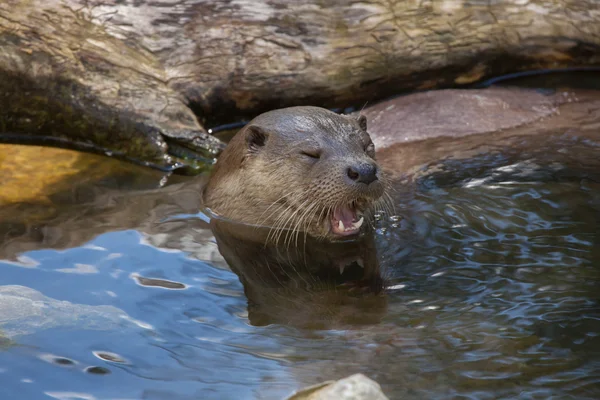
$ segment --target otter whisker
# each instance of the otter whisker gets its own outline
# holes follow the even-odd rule
[[[380,179],[384,190],[383,191],[381,197],[374,202],[373,206],[375,210],[384,212],[390,215],[395,215],[395,210],[393,198],[391,197],[390,192],[393,188],[388,180],[383,177]]]
[[[391,185],[388,181],[384,181],[384,190],[381,199],[380,199],[386,207],[391,215],[395,215],[395,208],[393,199],[390,193],[390,189],[392,189]]]
[[[323,208],[319,203],[315,203],[316,205],[313,209],[312,215],[308,215],[310,216],[306,219],[306,225],[304,228],[304,232],[308,231],[310,224],[311,221],[315,221],[315,218],[318,210]],[[307,233],[304,234],[303,247],[303,251],[304,255],[306,253]],[[319,220],[316,220],[316,223],[319,223]],[[305,266],[306,264],[306,258],[305,260]]]
[[[297,213],[300,212],[301,208],[308,202],[308,199],[307,199],[291,213],[285,219],[285,216],[281,219],[280,228],[279,234],[276,240],[276,243],[278,243],[284,231],[287,231],[286,235],[284,238],[284,245],[285,243],[289,234],[290,226]]]
[[[298,238],[302,229],[303,224],[306,213],[310,211],[314,206],[314,204],[310,204],[306,209],[298,218],[289,235],[289,242],[287,242],[287,236],[286,239],[288,249],[291,244],[293,238],[294,240],[295,237],[295,246],[297,249],[298,245]]]
[[[373,206],[375,210],[375,211],[380,212],[391,215],[393,214],[388,199],[383,196],[382,197],[375,202],[374,202]]]
[[[304,202],[299,205],[289,204],[286,208],[275,221],[273,225],[277,228],[279,234],[277,238],[276,242],[278,242],[280,237],[284,230],[288,228],[288,224],[302,208],[306,204],[311,200],[307,198]],[[293,208],[297,209],[292,213],[288,213]]]
[[[278,231],[278,224],[277,222],[279,218],[283,218],[280,216],[283,214],[280,214],[273,224],[270,225],[265,244],[270,242],[274,238]],[[285,209],[289,209],[292,205],[288,205]]]
[[[298,247],[298,238],[301,232],[305,232],[308,227],[310,223],[312,218],[310,218],[313,211],[317,209],[319,205],[319,202],[313,202],[307,209],[300,217],[300,218],[294,229],[298,228],[296,231],[295,246]]]
[[[277,205],[278,206],[282,206],[282,204],[278,203],[282,200],[283,200],[288,197],[296,191],[294,190],[291,191],[283,195],[270,204],[261,214],[259,217],[260,218],[261,218],[273,207]]]
[[[303,203],[296,207],[296,210],[291,213],[285,220],[283,226],[282,224],[282,228],[287,228],[288,226],[288,222],[291,222],[302,209],[311,199],[309,198],[305,199]],[[276,241],[276,243],[278,243],[281,235],[283,232],[283,230],[281,230],[279,235]],[[287,235],[289,235],[289,231],[286,235],[287,239]],[[284,245],[286,240],[286,239],[284,239]]]
[[[308,207],[306,212],[302,215],[297,226],[295,237],[295,248],[298,249],[298,239],[301,232],[303,233],[304,240],[303,241],[303,247],[302,252],[304,261],[304,265],[306,269],[310,269],[306,263],[306,250],[307,230],[309,226],[320,206],[319,202],[315,202]]]
[[[393,199],[390,194],[386,193],[384,193],[384,196],[386,196],[382,199],[383,203],[387,205],[387,206],[390,210],[391,214],[395,214],[396,212]]]
[[[262,214],[259,216],[259,220],[258,225],[262,225],[271,218],[279,211],[284,207],[291,207],[291,205],[287,204],[279,204],[279,201],[284,200],[282,199],[286,198],[295,192],[295,190],[293,190],[276,200],[264,210]],[[272,211],[269,215],[263,218],[262,218],[268,210],[272,208],[273,206],[277,206],[277,208]]]
[[[330,211],[326,205],[322,205],[321,210],[321,211],[318,216],[316,221],[319,223],[329,216],[329,213]],[[323,234],[319,235],[319,238],[325,237],[326,235],[327,234]]]
[[[333,209],[333,206],[331,205],[327,206],[324,206],[322,210],[322,214],[324,210],[324,219],[326,218],[330,218],[331,213]],[[318,236],[320,238],[326,238],[328,234],[324,233]],[[321,213],[319,216],[319,220],[321,220]]]
[[[301,218],[302,218],[300,222],[302,222],[299,227],[299,231],[305,232],[308,228],[311,222],[314,221],[314,217],[317,211],[321,208],[320,203],[321,202],[315,201],[307,210],[302,216]],[[296,239],[296,246],[297,244],[297,237]]]
[[[296,223],[293,227],[290,233],[292,236],[295,232],[296,240],[296,248],[297,246],[297,241],[299,234],[302,230],[298,228],[302,226],[302,223],[304,219],[308,212],[309,212],[316,206],[315,203],[311,203],[304,211],[299,217]],[[288,248],[291,243],[291,236],[290,236],[290,240],[288,244]],[[286,235],[286,241],[284,241],[284,244],[287,240],[287,236]]]
[[[358,120],[361,117],[362,113],[366,107],[368,103],[368,101],[365,102],[365,103],[358,114],[356,119]]]
[[[288,204],[285,208],[281,207],[273,212],[273,214],[279,213],[277,218],[275,219],[274,223],[271,224],[269,228],[269,234],[267,238],[267,242],[270,238],[274,238],[275,236],[279,231],[281,227],[280,224],[280,220],[281,220],[285,217],[285,213],[289,211],[293,206]]]
[[[320,211],[318,218],[317,216],[317,221],[321,222],[324,217],[323,214],[325,211],[325,216],[329,215],[326,213],[327,208],[324,204],[321,208],[321,213]]]
[[[290,203],[280,214],[275,220],[270,229],[267,238],[267,243],[271,239],[275,239],[275,245],[277,244],[282,228],[283,230],[282,224],[285,218],[289,214],[285,214],[291,210],[294,205]]]
[[[309,198],[304,201],[290,217],[284,223],[286,228],[289,220],[291,227],[294,221],[292,219],[297,215],[300,210],[304,210],[298,219],[296,225],[292,228],[287,230],[283,245],[286,249],[288,256],[291,257],[290,251],[290,247],[292,240],[294,232],[296,232],[296,246],[295,250],[298,251],[297,247],[297,237],[299,230],[297,230],[298,225],[301,224],[306,215],[318,205],[315,202],[304,209],[304,205],[305,206],[311,199]],[[302,279],[308,285],[307,279],[302,278],[302,275],[298,273],[294,264],[290,258],[290,266]],[[282,229],[276,241],[276,246],[279,241],[281,235],[284,229]]]
[[[374,204],[374,206],[375,210],[389,216],[394,215],[394,212],[392,207],[387,199],[383,198],[382,198]]]

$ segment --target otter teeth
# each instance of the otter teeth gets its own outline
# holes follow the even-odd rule
[[[352,223],[351,227],[346,227],[341,219],[338,223],[338,229],[341,231],[353,231],[359,229],[362,225],[364,221],[364,217],[362,215],[357,221]]]
[[[360,228],[362,225],[364,221],[364,217],[362,215],[357,222],[353,223],[353,228],[356,229]]]

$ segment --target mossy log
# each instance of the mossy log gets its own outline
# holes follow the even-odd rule
[[[200,124],[252,116],[267,109],[291,105],[310,104],[332,107],[358,106],[404,91],[465,85],[493,75],[529,69],[600,65],[600,3],[593,0],[307,0],[292,2],[285,0],[165,0],[158,2],[142,0],[6,0],[0,4],[0,130],[31,134],[43,134],[87,141],[145,159],[163,158],[170,143],[182,143],[196,150],[218,150],[219,144],[208,135]]]
[[[209,155],[220,148],[221,143],[206,133],[180,95],[168,86],[164,68],[159,60],[140,43],[119,39],[108,33],[105,26],[92,17],[89,9],[69,1],[9,0],[0,3],[0,132],[15,134],[51,136],[89,143],[139,159],[161,163],[168,163],[167,151],[170,140],[186,144],[201,153]],[[13,142],[14,136],[3,136]]]

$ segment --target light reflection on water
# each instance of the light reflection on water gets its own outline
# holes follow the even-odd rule
[[[536,153],[505,149],[460,160],[452,159],[424,167],[411,183],[397,184],[396,216],[382,215],[377,224],[378,255],[388,281],[387,309],[377,322],[312,330],[283,325],[252,326],[248,322],[247,302],[242,285],[220,256],[206,220],[197,216],[200,181],[181,182],[157,192],[100,195],[90,203],[66,209],[41,225],[45,240],[25,229],[2,245],[1,285],[22,285],[39,292],[33,301],[14,300],[21,319],[0,318],[4,331],[13,342],[0,341],[0,398],[38,399],[45,395],[60,399],[142,398],[147,399],[225,399],[282,398],[296,388],[361,371],[381,383],[390,398],[419,399],[465,399],[598,398],[600,394],[600,314],[598,285],[600,280],[600,162],[596,143],[557,137]],[[367,309],[355,318],[372,321]],[[64,250],[51,249],[49,243],[63,244]]]
[[[446,378],[449,392],[472,398],[571,398],[596,398],[600,389],[600,295],[597,288],[600,277],[600,254],[597,249],[600,241],[600,173],[597,147],[576,139],[562,138],[522,160],[520,151],[506,151],[478,156],[468,160],[451,160],[435,165],[436,173],[424,174],[417,182],[417,192],[404,194],[399,206],[405,218],[399,228],[387,230],[381,241],[381,255],[392,276],[391,281],[404,283],[404,289],[390,303],[389,319],[399,326],[419,328],[423,335],[421,345],[427,351],[414,361],[422,362],[431,356],[427,363],[418,367],[432,372],[418,375],[424,382]]]

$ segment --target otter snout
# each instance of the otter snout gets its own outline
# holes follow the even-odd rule
[[[368,185],[378,180],[377,171],[378,173],[378,168],[376,164],[372,163],[363,162],[348,167],[346,172],[348,177],[352,182],[361,183]]]

